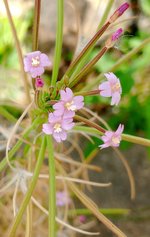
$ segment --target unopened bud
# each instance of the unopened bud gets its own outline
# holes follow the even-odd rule
[[[111,22],[113,22],[125,12],[129,7],[129,3],[125,2],[127,3],[122,4],[114,13],[110,18],[109,22],[113,23]]]
[[[106,47],[109,48],[113,47],[115,42],[115,41],[119,39],[123,32],[122,28],[120,28],[114,33],[113,33],[111,37],[109,37],[105,44]]]
[[[112,41],[114,41],[118,40],[121,35],[122,35],[123,31],[123,29],[121,28],[117,30],[112,36]]]
[[[36,88],[42,88],[44,86],[44,82],[42,78],[38,77],[39,78],[36,78],[35,84]]]

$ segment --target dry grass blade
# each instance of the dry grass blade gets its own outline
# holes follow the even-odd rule
[[[32,106],[34,102],[33,100],[27,107],[23,113],[17,121],[14,127],[13,128],[13,129],[11,133],[7,142],[6,149],[6,156],[7,162],[9,166],[13,171],[14,169],[14,168],[11,164],[9,160],[9,154],[8,156],[9,150],[9,149],[11,141],[15,134],[21,122]]]
[[[67,223],[66,223],[58,218],[56,216],[56,220],[59,224],[63,225],[68,228],[79,233],[83,233],[82,234],[93,236],[91,235],[99,235],[99,232],[88,232],[72,226]],[[42,211],[47,215],[48,215],[48,211],[35,199],[32,195],[31,199],[34,204]]]
[[[101,213],[95,203],[81,191],[77,188],[77,187],[73,182],[69,182],[68,185],[69,187],[75,194],[83,204],[84,205],[100,220],[103,224],[115,234],[120,237],[126,237],[126,235],[117,227],[108,219]],[[65,176],[67,175],[65,171],[58,162],[56,162],[57,166],[56,167],[60,172],[61,174]]]

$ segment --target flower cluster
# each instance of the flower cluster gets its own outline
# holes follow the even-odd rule
[[[48,123],[44,124],[43,125],[43,131],[44,133],[53,135],[54,139],[58,142],[59,142],[63,141],[67,139],[67,131],[73,128],[74,124],[73,122],[73,118],[75,114],[75,110],[76,111],[82,108],[83,108],[84,104],[83,100],[84,100],[83,96],[74,96],[72,90],[69,88],[64,89],[66,90],[60,90],[60,100],[56,103],[53,106],[54,112],[49,114],[49,116]]]
[[[52,135],[58,143],[67,139],[67,131],[73,128],[75,124],[73,120],[76,111],[81,109],[84,105],[84,96],[74,96],[74,95],[71,89],[67,87],[65,90],[60,90],[60,100],[53,105],[53,112],[49,113],[48,119],[48,123],[43,124],[42,130],[46,134]],[[40,77],[44,72],[44,68],[51,65],[51,63],[46,55],[38,51],[28,53],[24,59],[24,68],[26,72],[30,73],[33,78],[35,78],[35,85],[37,89],[43,87],[44,83],[43,79]],[[101,96],[106,97],[112,97],[111,101],[111,105],[118,105],[120,101],[121,97],[122,90],[119,78],[115,77],[117,76],[111,72],[104,74],[107,80],[99,85],[99,92]],[[121,134],[123,131],[124,126],[120,124],[116,132],[106,131],[102,137],[104,144],[99,147],[104,148],[111,146],[118,147],[121,139]],[[120,28],[114,36],[115,39],[119,37],[122,32]]]

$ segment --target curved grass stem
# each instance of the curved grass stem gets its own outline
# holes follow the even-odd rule
[[[32,180],[31,181],[30,185],[27,192],[25,196],[18,212],[14,220],[13,224],[11,228],[8,236],[10,237],[14,237],[17,229],[22,219],[22,217],[28,205],[30,200],[35,187],[38,179],[41,167],[44,159],[46,146],[46,138],[45,136],[42,140],[42,142],[38,158],[35,168]]]
[[[26,73],[25,74],[24,67],[23,58],[21,49],[19,41],[15,27],[11,13],[9,8],[8,1],[9,0],[3,0],[5,5],[6,10],[9,22],[12,33],[14,39],[17,52],[20,64],[20,67],[23,80],[25,92],[26,94],[26,98],[28,104],[29,102],[30,104],[31,100],[29,89],[29,86]]]
[[[23,139],[26,139],[32,130],[41,122],[41,118],[37,117],[33,122],[30,127],[25,130],[22,136]],[[20,140],[17,141],[17,142],[9,152],[8,157],[10,162],[13,158],[14,154],[18,151],[21,146],[23,142],[24,141],[20,139]],[[0,172],[4,169],[7,164],[7,160],[5,156],[0,163]]]

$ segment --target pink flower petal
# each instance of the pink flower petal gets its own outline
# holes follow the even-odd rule
[[[115,135],[121,135],[124,129],[124,125],[120,124],[117,129],[115,133]]]
[[[40,56],[41,66],[46,67],[51,66],[51,63],[47,55],[43,53],[42,52]]]
[[[59,143],[61,142],[60,134],[55,132],[53,134],[54,139]]]
[[[53,129],[51,125],[47,123],[48,124],[43,124],[43,128],[42,131],[46,134],[52,134],[53,133]]]
[[[67,133],[64,131],[63,130],[60,134],[61,141],[62,139],[63,141],[67,139]]]
[[[118,105],[120,101],[121,97],[119,92],[116,92],[112,94],[111,106],[112,105]]]

